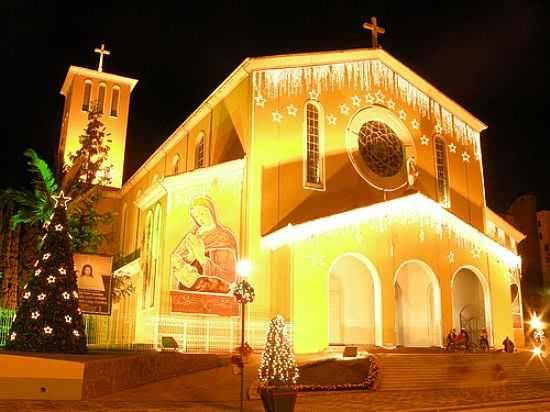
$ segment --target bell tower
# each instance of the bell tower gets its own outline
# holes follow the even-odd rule
[[[88,113],[92,104],[96,103],[103,114],[101,118],[109,135],[107,144],[110,148],[108,159],[112,166],[112,180],[109,186],[115,188],[121,188],[122,183],[126,137],[129,111],[130,95],[138,80],[109,73],[103,71],[103,56],[111,54],[103,45],[100,49],[96,47],[95,52],[100,54],[99,65],[97,70],[74,66],[70,66],[60,92],[65,98],[58,151],[58,163],[63,164],[68,163],[69,155],[80,147],[79,138],[88,124]]]

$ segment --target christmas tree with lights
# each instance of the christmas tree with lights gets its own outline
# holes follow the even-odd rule
[[[287,328],[283,318],[280,314],[270,321],[269,331],[267,335],[265,349],[262,355],[261,363],[259,369],[259,379],[264,385],[271,386],[284,386],[286,387],[294,385],[299,375],[291,343],[287,332]]]
[[[66,197],[62,191],[59,196],[53,196],[55,203],[55,209],[51,221],[45,225],[47,229],[40,255],[34,266],[34,272],[29,282],[25,285],[21,301],[8,338],[7,349],[16,351],[39,352],[82,353],[86,351],[86,338],[83,320],[79,304],[77,283],[73,258],[69,237],[66,212],[67,202],[72,198]]]

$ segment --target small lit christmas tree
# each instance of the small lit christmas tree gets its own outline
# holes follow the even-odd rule
[[[295,384],[299,375],[292,347],[284,320],[281,315],[277,315],[270,323],[269,330],[267,335],[265,348],[259,369],[259,380],[267,386],[290,386]]]
[[[66,206],[70,199],[61,192],[59,196],[53,196],[55,203],[55,210],[50,223],[46,225],[47,229],[40,257],[35,263],[33,275],[24,289],[21,303],[19,307],[8,338],[7,349],[18,351],[74,353],[82,353],[86,351],[86,339],[83,320],[79,305],[77,284],[73,259],[67,227]]]

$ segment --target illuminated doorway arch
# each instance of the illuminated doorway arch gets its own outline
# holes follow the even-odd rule
[[[439,283],[434,273],[428,265],[418,260],[410,260],[401,264],[395,273],[394,284],[396,308],[396,339],[398,345],[415,347],[436,346],[441,346],[441,295]]]
[[[493,338],[490,296],[489,286],[485,278],[479,270],[472,266],[461,266],[454,274],[451,282],[452,294],[453,322],[453,326],[457,331],[461,328],[465,328],[471,336],[472,340],[478,344],[480,329],[487,329],[489,336],[489,344],[493,345]]]
[[[382,309],[380,280],[375,267],[366,257],[357,253],[346,253],[335,259],[329,270],[328,282],[329,298],[328,320],[329,324],[329,344],[365,344],[382,345]]]

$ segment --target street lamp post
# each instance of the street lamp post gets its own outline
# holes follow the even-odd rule
[[[241,342],[239,350],[240,354],[240,360],[239,367],[241,368],[240,387],[240,411],[244,412],[244,401],[245,397],[244,388],[245,388],[244,381],[244,358],[246,350],[245,347],[245,305],[252,302],[255,296],[255,292],[253,288],[246,278],[248,277],[252,269],[251,261],[245,260],[240,260],[236,266],[236,270],[239,275],[239,281],[233,286],[233,294],[236,300],[241,306]]]

